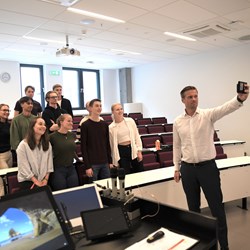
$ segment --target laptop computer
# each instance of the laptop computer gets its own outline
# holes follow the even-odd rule
[[[103,204],[98,190],[95,184],[86,184],[86,185],[78,187],[61,190],[53,192],[54,197],[61,212],[64,216],[65,221],[70,220],[71,227],[82,226],[82,222],[80,214],[81,211],[85,211],[87,210],[103,208]]]
[[[122,206],[113,206],[111,207],[105,207],[101,209],[90,210],[81,212],[81,216],[83,223],[85,231],[86,239],[89,240],[95,240],[125,233],[130,231],[131,227],[130,221],[127,213]]]
[[[54,199],[51,190],[47,185],[36,189],[22,191],[9,195],[4,196],[0,201],[0,246],[1,250],[8,249],[31,250],[73,250],[74,246],[65,224],[62,216]]]

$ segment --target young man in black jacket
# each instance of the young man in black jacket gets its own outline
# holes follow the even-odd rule
[[[47,105],[42,114],[42,118],[45,120],[46,126],[49,132],[50,133],[51,133],[58,130],[59,128],[56,122],[58,117],[62,114],[68,113],[63,109],[61,109],[57,102],[58,96],[56,92],[54,91],[48,91],[46,94],[45,100],[47,101]]]

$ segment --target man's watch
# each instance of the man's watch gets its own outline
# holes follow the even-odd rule
[[[242,101],[237,95],[237,100],[238,102],[243,103],[245,101]]]

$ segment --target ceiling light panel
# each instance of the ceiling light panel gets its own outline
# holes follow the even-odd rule
[[[118,23],[125,23],[125,21],[123,20],[108,16],[103,15],[98,13],[91,12],[84,10],[73,8],[69,7],[67,10],[75,13],[78,14],[91,17],[99,19],[108,21]]]
[[[164,32],[165,35],[173,37],[184,40],[191,41],[196,41],[196,39],[192,38],[182,35],[170,32]]]
[[[135,18],[148,12],[145,9],[136,7],[135,5],[121,2],[116,0],[85,0],[79,2],[73,6],[72,7],[79,9],[85,10],[91,12],[98,13],[103,15],[112,17],[127,21]]]

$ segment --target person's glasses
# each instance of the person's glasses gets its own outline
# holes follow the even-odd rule
[[[53,99],[57,99],[59,97],[57,96],[52,96],[49,98]]]
[[[10,112],[12,110],[4,109],[0,111],[6,112]]]

